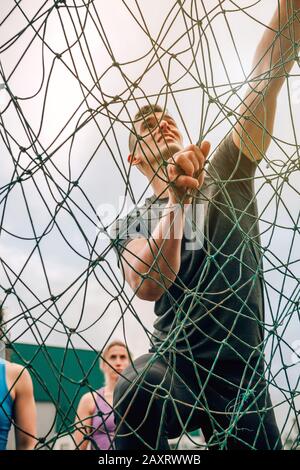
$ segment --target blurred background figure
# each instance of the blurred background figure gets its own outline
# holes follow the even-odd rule
[[[131,355],[125,344],[121,341],[113,341],[107,345],[103,352],[100,362],[100,368],[104,374],[105,386],[93,392],[89,392],[83,395],[79,403],[76,416],[74,439],[77,448],[81,450],[99,450],[113,450],[114,433],[115,429],[114,415],[112,407],[113,403],[113,394],[116,383],[120,375],[129,365],[131,361]]]
[[[36,434],[36,407],[34,398],[32,381],[29,372],[22,366],[18,364],[12,363],[6,360],[5,348],[7,336],[4,323],[4,310],[0,302],[0,450],[5,450],[7,444],[8,434],[13,423],[15,430],[16,450],[32,450],[37,442],[35,438]]]

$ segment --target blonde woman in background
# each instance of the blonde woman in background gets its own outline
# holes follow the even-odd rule
[[[111,450],[115,447],[113,445],[115,426],[113,408],[113,394],[116,383],[120,375],[130,365],[130,354],[125,344],[120,341],[113,341],[107,345],[103,352],[100,362],[100,368],[104,374],[105,378],[105,386],[96,391],[84,394],[81,399],[78,406],[75,425],[76,429],[73,436],[77,449],[84,450],[88,450],[89,446],[89,442],[91,442],[91,449],[96,450]]]

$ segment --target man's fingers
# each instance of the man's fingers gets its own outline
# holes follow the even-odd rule
[[[204,163],[205,157],[202,152],[199,146],[195,145],[190,145],[184,149],[184,151],[186,155],[190,155],[193,159],[197,160],[197,166],[196,171],[198,171],[203,167]]]
[[[210,151],[211,145],[212,144],[208,141],[203,141],[200,146],[200,149],[203,154],[205,158],[205,160],[208,156]]]
[[[173,162],[171,165],[170,171],[172,175],[176,174],[180,174],[180,171],[184,172],[185,174],[189,176],[193,176],[194,172],[194,166],[193,162],[188,159],[183,155],[185,154],[182,154],[175,158],[174,164]]]
[[[200,146],[190,145],[177,154],[171,159],[169,161],[168,173],[170,181],[174,182],[175,187],[195,189],[202,185],[204,177],[204,167],[205,161],[209,153],[211,145],[209,141],[203,141]]]
[[[195,189],[198,188],[199,184],[199,182],[197,178],[192,178],[194,177],[183,175],[181,175],[177,177],[175,183],[176,187],[185,188]]]
[[[188,151],[188,152],[183,153],[183,157],[187,159],[192,163],[194,168],[193,173],[194,174],[196,174],[199,170],[201,166],[202,166],[197,154],[196,153],[192,151]]]

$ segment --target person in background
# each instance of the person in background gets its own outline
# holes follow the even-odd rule
[[[130,364],[130,353],[124,343],[116,340],[108,344],[104,350],[100,360],[100,368],[104,374],[105,380],[105,386],[93,392],[88,392],[82,396],[78,406],[75,425],[76,429],[73,436],[77,449],[84,450],[92,449],[93,450],[113,450],[114,433],[115,429],[114,416],[112,405],[113,405],[113,394],[116,383],[119,377]],[[88,445],[91,441],[91,446]]]
[[[36,407],[34,397],[32,380],[28,371],[22,365],[8,362],[4,357],[0,357],[0,450],[6,450],[8,436],[12,423],[15,429],[16,450],[32,450],[37,442],[36,437]],[[3,325],[4,319],[4,313],[2,305],[0,303],[0,333],[1,351],[5,348],[4,340],[6,336]]]

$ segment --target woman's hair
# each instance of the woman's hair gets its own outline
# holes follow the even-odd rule
[[[114,340],[107,345],[102,352],[100,360],[100,366],[104,363],[103,359],[105,359],[109,351],[112,347],[117,346],[123,347],[126,349],[129,358],[131,361],[132,357],[131,353],[124,342],[119,340]]]

